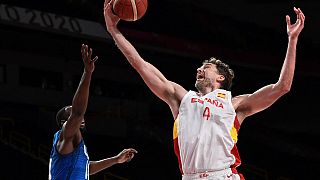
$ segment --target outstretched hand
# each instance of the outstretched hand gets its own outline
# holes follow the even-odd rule
[[[94,59],[91,59],[92,53],[92,49],[90,48],[86,45],[82,44],[81,51],[83,61],[85,68],[85,72],[90,72],[91,74],[94,70],[95,66],[94,64],[98,58],[98,56],[95,56]]]
[[[104,5],[104,16],[106,25],[108,30],[111,28],[112,28],[116,27],[118,23],[120,20],[120,18],[113,13],[112,8],[114,1],[115,0],[105,0]]]
[[[139,153],[134,149],[130,148],[129,149],[125,149],[116,156],[117,160],[118,163],[122,163],[131,161],[131,160],[134,156],[135,153]]]
[[[294,38],[298,37],[300,33],[304,27],[305,16],[304,15],[300,8],[295,8],[294,6],[294,10],[296,14],[297,18],[295,23],[291,25],[290,16],[287,15],[286,17],[287,29],[287,33],[289,37],[290,38]]]

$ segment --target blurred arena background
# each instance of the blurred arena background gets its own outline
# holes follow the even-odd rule
[[[167,105],[152,94],[135,71],[130,66],[105,30],[103,15],[103,0],[1,0],[0,5],[0,157],[2,161],[0,180],[25,179],[39,180],[48,178],[48,162],[52,144],[52,137],[57,128],[55,121],[55,112],[63,106],[70,104],[82,71],[80,48],[83,42],[93,48],[94,55],[99,56],[92,82],[90,99],[86,116],[87,131],[84,138],[88,148],[90,159],[94,160],[115,155],[123,148],[130,147],[136,148],[139,152],[133,161],[124,165],[117,165],[90,177],[91,179],[120,180],[172,180],[181,179],[177,160],[173,152],[172,133],[173,119]],[[194,89],[196,69],[204,59],[215,56],[229,63],[235,72],[233,95],[252,92],[267,84],[276,82],[285,54],[287,42],[285,15],[289,14],[295,20],[292,7],[299,7],[304,11],[306,18],[305,28],[299,39],[295,79],[291,91],[270,108],[247,119],[240,129],[238,145],[243,164],[239,169],[248,180],[273,180],[316,179],[319,168],[320,155],[318,147],[320,121],[317,106],[320,99],[318,94],[320,90],[319,53],[320,42],[319,29],[319,1],[313,0],[298,1],[272,0],[255,1],[251,0],[226,1],[192,0],[149,0],[149,6],[146,14],[141,20],[134,22],[119,22],[119,28],[123,33],[135,46],[143,57],[161,70],[167,78],[180,84],[187,89]]]

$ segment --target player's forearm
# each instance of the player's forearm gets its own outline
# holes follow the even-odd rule
[[[87,106],[89,94],[89,89],[91,80],[92,72],[86,72],[84,71],[78,87],[76,92],[73,98],[72,107],[72,114],[76,116],[82,116],[85,114]]]
[[[133,46],[123,35],[118,29],[114,27],[115,28],[109,28],[108,30],[111,35],[113,38],[117,46],[124,55],[130,64],[137,70],[143,66],[144,62],[142,58],[141,58],[139,54]]]
[[[294,75],[296,60],[296,49],[298,38],[299,37],[295,37],[293,38],[289,37],[288,45],[286,55],[285,60],[282,67],[278,83],[277,84],[282,90],[287,92],[288,91],[292,88],[291,87]]]
[[[118,163],[118,162],[116,157],[112,157],[110,158],[109,158],[97,161],[90,161],[89,170],[90,175],[97,173],[101,171]]]

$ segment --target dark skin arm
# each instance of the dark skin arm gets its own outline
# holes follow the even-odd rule
[[[116,156],[104,159],[97,161],[90,161],[89,170],[90,175],[94,174],[99,172],[116,164],[118,164],[128,162],[133,158],[135,153],[137,153],[138,152],[134,149],[130,148],[129,149],[125,149]]]
[[[94,63],[98,59],[97,55],[94,59],[91,58],[92,54],[92,49],[87,47],[89,46],[83,44],[81,48],[82,58],[84,65],[84,69],[81,80],[72,101],[71,113],[67,121],[63,124],[61,134],[59,140],[57,144],[57,149],[60,154],[67,154],[73,151],[77,145],[81,142],[82,136],[80,130],[81,123],[84,121],[84,115],[86,111],[88,102],[89,90],[91,79],[91,77],[95,67]]]

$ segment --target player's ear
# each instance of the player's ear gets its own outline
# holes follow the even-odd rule
[[[66,121],[67,120],[61,120],[60,123],[61,128],[63,125]]]
[[[217,81],[221,82],[225,80],[225,77],[223,75],[219,75],[217,79]]]

